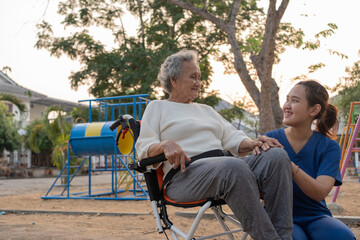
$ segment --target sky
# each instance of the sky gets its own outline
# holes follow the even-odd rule
[[[68,77],[71,73],[77,71],[81,68],[80,64],[64,56],[60,58],[52,57],[46,49],[38,50],[34,48],[37,30],[36,25],[44,19],[53,25],[54,32],[60,36],[64,31],[61,25],[62,17],[56,13],[59,0],[42,0],[0,0],[0,70],[7,65],[12,71],[7,73],[13,80],[22,86],[54,98],[78,102],[76,101],[92,98],[87,92],[88,86],[79,87],[77,91],[71,89]],[[280,64],[274,66],[273,75],[280,87],[280,101],[283,102],[288,91],[292,84],[291,79],[308,72],[308,66],[322,62],[327,66],[313,74],[308,74],[309,78],[315,79],[331,88],[338,82],[340,78],[346,76],[345,70],[346,66],[352,66],[354,62],[359,60],[358,52],[360,48],[360,30],[356,26],[360,21],[360,0],[345,0],[341,1],[333,0],[291,0],[281,22],[290,22],[295,28],[301,28],[309,39],[315,39],[313,35],[327,28],[327,23],[335,23],[338,27],[334,35],[322,40],[320,49],[313,52],[295,49],[287,49],[285,53],[280,56],[281,60]],[[224,69],[221,63],[213,62],[214,72],[212,77],[213,81],[210,87],[218,91],[223,98],[229,101],[241,99],[246,93],[238,75],[223,75]],[[131,24],[137,20],[128,13],[125,18],[125,23],[128,35],[134,35],[135,27]],[[96,32],[100,39],[111,46],[112,36],[104,32]],[[342,59],[337,56],[329,54],[329,48],[347,55],[349,59]],[[266,7],[268,1],[264,0],[260,4]]]

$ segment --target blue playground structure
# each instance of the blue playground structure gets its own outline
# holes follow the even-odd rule
[[[147,98],[148,94],[101,98],[88,100],[82,100],[78,102],[87,102],[89,109],[89,123],[83,123],[75,124],[72,128],[68,145],[67,157],[67,161],[63,168],[45,195],[41,199],[86,199],[119,200],[148,200],[148,194],[143,183],[143,176],[128,168],[128,164],[136,162],[136,152],[135,152],[133,135],[131,127],[124,130],[117,116],[130,114],[134,119],[141,120],[142,113],[149,101]],[[84,167],[88,167],[88,185],[86,189],[76,192],[71,184]],[[107,171],[111,177],[109,187],[105,189],[98,189],[94,187],[93,180],[94,176]],[[97,108],[98,113],[97,122],[92,120],[94,108]],[[127,186],[123,187],[126,178]],[[109,128],[114,128],[114,132]]]

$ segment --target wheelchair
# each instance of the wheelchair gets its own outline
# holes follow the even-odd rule
[[[192,240],[209,239],[221,236],[227,236],[228,240],[235,239],[233,233],[244,232],[240,240],[245,240],[248,235],[243,229],[241,224],[238,220],[226,214],[221,207],[227,203],[223,200],[205,199],[194,202],[178,202],[174,201],[167,196],[164,182],[169,179],[163,175],[162,167],[153,170],[148,166],[168,160],[163,153],[157,156],[143,159],[137,162],[128,164],[128,168],[143,174],[145,179],[157,230],[159,234],[165,234],[166,238],[169,239],[165,231],[169,230],[172,239],[177,240],[180,238],[187,240]],[[190,228],[187,232],[184,231],[172,223],[167,212],[167,205],[176,207],[187,208],[200,207]],[[205,213],[209,209],[211,209],[222,229],[222,232],[210,235],[198,237],[193,237],[199,224]],[[110,129],[113,130],[121,124],[121,130],[118,132],[117,141],[122,132],[126,132],[131,128],[134,141],[135,143],[140,133],[140,121],[135,120],[132,116],[129,115],[119,116],[119,119],[113,123]],[[226,222],[232,223],[235,228],[232,231]]]

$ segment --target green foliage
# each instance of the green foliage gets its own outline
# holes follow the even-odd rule
[[[8,113],[7,109],[4,104],[0,101],[0,152],[3,152],[4,150],[11,151],[17,149],[20,143],[20,137],[17,131],[18,130],[11,114]]]
[[[333,35],[336,32],[333,30],[337,30],[337,25],[333,23],[329,23],[328,26],[330,28],[321,31],[315,35],[316,40],[314,41],[308,41],[304,42],[300,41],[301,42],[303,47],[302,48],[303,50],[307,49],[308,50],[315,50],[319,48],[320,46],[320,42],[319,38],[321,37],[325,38]]]
[[[332,23],[328,23],[329,29],[326,29],[321,31],[314,36],[317,38],[321,37],[320,36],[325,38],[326,37],[333,35],[335,32],[333,31],[338,29],[338,28],[336,24]]]
[[[259,115],[252,114],[251,113],[249,118],[249,116],[245,118],[244,117],[244,122],[254,134],[256,140],[257,136],[258,138],[259,132]]]
[[[241,120],[244,116],[244,109],[241,108],[241,104],[238,103],[240,102],[235,102],[232,108],[221,109],[219,112],[219,114],[223,116],[227,121],[231,122],[237,119]]]
[[[21,103],[21,101],[17,98],[14,96],[10,94],[0,94],[0,101],[8,101],[12,103],[18,107],[21,115],[24,115],[26,113],[27,109],[25,104]]]
[[[70,114],[74,120],[75,123],[79,123],[84,122],[84,123],[89,122],[89,108],[75,107],[74,107]],[[96,118],[98,115],[98,110],[96,109],[92,109],[92,119]]]
[[[194,102],[196,102],[208,105],[214,108],[219,102],[221,99],[218,95],[219,93],[215,91],[212,91],[205,96],[205,95],[201,95],[201,96],[194,100]]]
[[[56,138],[53,143],[54,147],[51,154],[51,158],[54,166],[56,166],[60,171],[64,167],[67,161],[68,157],[68,143],[70,138],[70,134],[62,133],[56,137]],[[74,157],[70,159],[70,166],[75,166],[79,164],[83,160],[80,158],[74,158]],[[70,174],[73,174],[76,170],[75,168],[71,168],[70,170]],[[64,172],[65,175],[68,172]]]
[[[25,147],[30,149],[34,152],[36,153],[47,152],[52,150],[52,143],[48,136],[43,124],[41,120],[36,120],[32,122],[26,127],[25,142]]]
[[[72,126],[66,119],[67,116],[63,114],[61,107],[57,106],[51,106],[46,109],[46,111],[42,120],[34,121],[27,127],[26,142],[30,149],[36,153],[52,151],[52,160],[53,164],[61,170],[67,160],[67,144],[69,139]],[[49,115],[52,111],[57,113],[55,119],[48,120]]]
[[[199,53],[200,66],[202,71],[202,93],[210,85],[211,68],[208,55],[217,51],[214,46],[225,39],[224,34],[212,26],[206,27],[199,17],[188,13],[183,10],[161,0],[143,1],[120,0],[116,1],[91,1],[69,0],[59,4],[58,13],[64,17],[63,24],[66,29],[71,28],[73,33],[66,37],[56,37],[50,24],[45,21],[38,25],[38,40],[35,46],[39,49],[47,49],[51,55],[58,57],[65,55],[72,59],[79,61],[82,65],[81,69],[75,72],[69,77],[72,88],[76,89],[83,85],[90,85],[89,92],[96,97],[112,96],[145,93],[149,93],[152,100],[158,93],[159,83],[156,79],[160,66],[166,57],[182,48],[196,49]],[[123,8],[124,4],[129,12],[140,17],[147,15],[146,21],[140,21],[144,24],[139,26],[139,34],[135,37],[128,37],[125,32],[122,21]],[[94,27],[105,29],[111,32],[114,38],[114,46],[107,46],[95,40],[89,31]]]
[[[69,134],[59,134],[53,141],[54,145],[53,152],[52,150],[51,158],[53,162],[53,165],[57,167],[57,168],[61,170],[66,162],[68,155],[68,143],[70,136]]]
[[[8,101],[12,103],[18,107],[21,117],[26,113],[26,105],[22,104],[19,99],[12,95],[6,94],[0,94],[0,152],[3,152],[4,150],[11,151],[17,149],[21,142],[21,138],[18,133],[18,129],[14,120],[12,113],[9,113],[2,101]],[[10,71],[12,70],[7,67]],[[3,159],[4,161],[4,154]]]
[[[342,58],[340,59],[348,59],[348,56],[344,54],[337,51],[336,51],[329,49],[329,53],[332,55],[336,55],[340,57]]]
[[[57,106],[51,106],[46,109],[44,116],[43,123],[43,124],[50,140],[53,144],[56,143],[56,140],[58,136],[62,134],[65,135],[69,134],[71,130],[72,126],[65,118],[64,112],[61,107]],[[51,112],[56,112],[56,116],[57,115],[55,119],[49,120],[48,117]]]
[[[341,115],[345,119],[347,119],[349,115],[351,102],[358,101],[360,100],[360,60],[356,62],[355,62],[352,67],[347,67],[345,72],[349,75],[345,77],[334,87],[333,91],[338,91],[339,96],[335,102],[335,103],[340,110]],[[360,55],[360,50],[359,52],[359,57]]]
[[[308,67],[309,71],[309,73],[312,73],[319,69],[323,68],[324,66],[325,68],[325,64],[323,63],[317,63],[319,64],[315,64]]]
[[[3,66],[5,67],[2,67],[1,71],[6,75],[9,75],[7,73],[12,71],[11,67],[7,66]]]

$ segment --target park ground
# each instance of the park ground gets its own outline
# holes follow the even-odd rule
[[[35,239],[118,239],[144,240],[167,239],[164,235],[160,235],[156,232],[155,223],[148,200],[136,201],[68,199],[42,199],[53,182],[55,178],[28,178],[24,179],[0,179],[0,239],[10,240]],[[345,210],[338,217],[348,216],[348,219],[353,219],[350,226],[356,237],[360,240],[360,223],[355,220],[360,218],[360,187],[359,178],[346,176],[343,185],[340,189],[340,194],[335,202]],[[170,218],[180,229],[188,229],[193,221],[186,217],[179,216],[179,212],[195,213],[195,209],[184,209],[168,207]],[[216,221],[211,219],[204,219],[195,234],[199,235],[216,233],[220,227]],[[109,174],[94,175],[92,187],[100,189],[109,187]],[[72,182],[72,189],[81,191],[87,188],[88,182],[87,176],[81,176]],[[331,202],[331,195],[326,202]],[[242,234],[237,234],[237,239]]]

